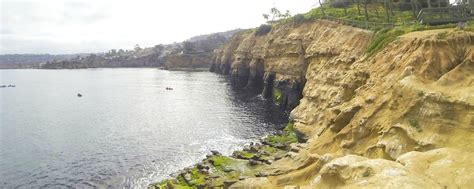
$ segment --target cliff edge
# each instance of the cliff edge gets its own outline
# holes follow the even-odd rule
[[[292,186],[303,188],[351,188],[355,187],[376,188],[382,187],[427,188],[468,188],[474,181],[474,161],[468,157],[473,156],[474,126],[474,65],[473,60],[474,32],[451,29],[443,29],[413,32],[401,36],[371,56],[365,52],[374,35],[373,32],[321,20],[311,23],[305,23],[296,27],[290,24],[274,27],[270,33],[259,37],[254,30],[238,33],[217,55],[212,69],[216,72],[230,75],[232,82],[238,87],[260,87],[264,96],[271,98],[284,107],[292,110],[290,118],[295,122],[294,127],[301,140],[308,140],[298,152],[274,162],[266,170],[268,176],[243,179],[229,188],[281,188]]]
[[[407,188],[470,188],[474,180],[474,148],[471,144],[474,140],[474,32],[455,29],[439,29],[402,33],[395,29],[390,30],[400,34],[388,41],[377,33],[324,20],[318,20],[313,22],[275,24],[271,31],[263,32],[259,29],[242,31],[236,34],[221,48],[215,51],[211,71],[229,76],[234,87],[258,92],[290,111],[290,122],[283,135],[266,137],[261,144],[253,144],[233,154],[231,159],[216,153],[195,166],[184,171],[176,179],[164,181],[149,187],[170,188],[177,185],[210,188]]]

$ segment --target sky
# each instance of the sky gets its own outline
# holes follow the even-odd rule
[[[307,12],[318,3],[314,0],[165,0],[84,0],[80,1],[66,0],[0,0],[0,54],[27,53],[39,54],[43,53],[56,54],[106,52],[110,49],[132,49],[137,43],[142,47],[149,47],[159,44],[166,44],[176,42],[180,42],[197,35],[206,34],[230,30],[238,28],[249,28],[256,27],[265,22],[261,14],[268,13],[272,7],[276,7],[283,12],[288,10],[293,14]]]

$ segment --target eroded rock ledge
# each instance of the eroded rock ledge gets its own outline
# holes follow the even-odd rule
[[[264,97],[270,98],[273,97],[276,102],[286,109],[291,110],[297,106],[302,96],[307,74],[308,66],[314,62],[322,62],[333,63],[347,67],[365,52],[365,49],[372,36],[372,32],[346,26],[339,25],[335,23],[327,21],[318,21],[311,23],[306,23],[296,26],[290,24],[274,27],[270,33],[262,36],[257,35],[257,32],[249,30],[238,33],[222,48],[217,50],[215,58],[210,71],[226,75],[230,75],[231,81],[236,87],[253,89],[262,93]]]
[[[265,164],[265,168],[259,169],[262,174],[242,177],[228,184],[224,188],[430,188],[470,188],[474,182],[474,162],[471,158],[474,152],[474,55],[474,32],[445,29],[414,32],[401,36],[370,57],[365,52],[374,34],[368,31],[341,25],[327,21],[318,21],[297,26],[279,25],[266,35],[257,37],[253,31],[241,32],[235,35],[230,42],[216,52],[211,71],[229,75],[235,87],[255,89],[291,111],[290,119],[294,121],[294,132],[306,143],[289,145],[296,148],[287,150],[287,155]]]

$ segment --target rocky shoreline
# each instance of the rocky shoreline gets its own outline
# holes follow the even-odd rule
[[[242,150],[236,151],[230,156],[225,156],[217,151],[212,151],[201,161],[193,166],[186,168],[179,172],[173,175],[173,178],[162,181],[158,183],[151,184],[148,188],[152,189],[171,188],[228,188],[233,184],[241,180],[253,177],[264,177],[279,174],[271,171],[271,165],[276,161],[292,155],[292,153],[296,153],[302,148],[304,144],[299,142],[293,127],[294,123],[290,121],[283,131],[277,135],[270,135],[265,137],[254,143],[244,146]]]

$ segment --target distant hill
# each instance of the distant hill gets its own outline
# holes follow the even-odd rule
[[[97,54],[91,54],[87,56],[78,56],[68,59],[48,61],[39,65],[40,68],[49,69],[67,69],[88,68],[111,67],[163,67],[169,63],[169,57],[174,57],[179,54],[184,54],[193,56],[198,55],[201,57],[209,57],[213,51],[228,41],[232,35],[241,30],[239,29],[229,31],[210,34],[197,36],[185,41],[181,43],[165,44],[167,45],[160,44],[153,47],[146,48],[142,48],[137,45],[133,50],[113,49],[105,53]],[[202,59],[204,64],[209,64],[206,59]]]
[[[210,37],[217,36],[221,36],[227,39],[231,38],[234,34],[240,31],[242,31],[242,29],[237,29],[228,31],[224,32],[221,32],[209,34],[196,36],[189,39],[186,41],[192,42],[201,41],[205,40]]]
[[[57,61],[66,60],[76,57],[86,56],[86,54],[65,54],[61,55],[41,54],[7,54],[5,55],[0,55],[0,69],[6,69],[11,68],[9,69],[30,68],[39,68],[40,63],[44,63],[53,61]]]
[[[229,41],[230,38],[236,33],[243,30],[239,29],[229,31],[197,36],[189,39],[182,43],[182,47],[180,51],[176,52],[173,52],[168,55],[164,65],[166,69],[173,70],[182,70],[209,69],[211,65],[213,57],[214,50],[219,48]]]

